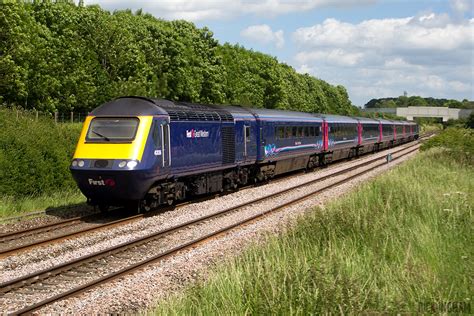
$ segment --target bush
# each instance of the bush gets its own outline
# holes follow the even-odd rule
[[[421,150],[426,150],[430,148],[437,147],[444,148],[451,157],[461,162],[466,162],[470,164],[474,164],[474,131],[470,129],[458,128],[448,128],[439,134],[433,137],[428,140],[421,146]]]
[[[467,119],[466,122],[466,128],[474,129],[474,112],[473,111]]]
[[[75,184],[69,172],[69,166],[80,131],[80,124],[58,125],[48,118],[40,118],[37,122],[34,117],[25,113],[21,113],[18,119],[15,111],[2,109],[0,113],[0,159],[0,195],[13,197],[36,196],[43,194],[48,194],[68,188],[75,188]]]

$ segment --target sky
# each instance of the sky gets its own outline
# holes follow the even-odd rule
[[[199,27],[208,27],[220,43],[238,44],[250,49],[268,54],[293,67],[300,73],[307,73],[335,85],[345,86],[354,105],[362,106],[372,98],[397,97],[404,94],[438,98],[474,100],[474,9],[472,0],[258,0],[153,0],[146,1],[104,0],[86,0],[84,4],[98,4],[105,9],[140,9],[164,20],[183,19],[193,22]]]

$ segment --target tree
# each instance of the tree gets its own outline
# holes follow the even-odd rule
[[[343,114],[355,111],[343,86],[333,86],[322,80],[306,75],[299,74],[291,67],[281,63],[274,57],[230,44],[219,45],[208,28],[198,28],[192,23],[185,21],[164,21],[138,10],[134,13],[130,10],[107,11],[96,5],[85,5],[81,0],[76,6],[72,0],[55,1],[19,1],[4,5],[0,11],[0,70],[2,77],[0,84],[1,102],[46,111],[87,111],[112,98],[125,95],[138,95],[204,103],[230,103],[248,106]]]

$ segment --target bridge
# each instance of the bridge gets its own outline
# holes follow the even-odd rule
[[[441,118],[444,123],[450,119],[456,120],[461,118],[465,118],[469,116],[473,110],[471,109],[465,109],[442,107],[435,107],[413,106],[408,107],[386,108],[375,108],[365,109],[362,111],[368,112],[389,113],[394,114],[401,117],[405,117],[408,121],[413,121],[415,117]]]

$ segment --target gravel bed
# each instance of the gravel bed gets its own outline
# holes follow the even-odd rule
[[[174,292],[199,276],[204,277],[209,268],[214,262],[218,262],[227,255],[236,255],[248,242],[262,240],[262,232],[278,232],[288,226],[278,224],[287,224],[292,222],[308,208],[316,205],[320,205],[328,200],[338,196],[355,186],[363,180],[358,179],[320,194],[315,197],[288,208],[283,212],[276,213],[264,219],[212,241],[190,251],[186,251],[179,255],[151,266],[142,272],[137,273],[132,277],[128,276],[123,278],[120,282],[114,282],[91,291],[78,298],[74,298],[56,303],[42,310],[41,313],[71,313],[76,314],[130,312],[135,312],[151,305],[159,299]],[[259,211],[261,207],[257,205],[240,211],[220,220],[222,225]],[[203,231],[209,231],[209,226],[217,230],[217,221],[213,221],[187,231],[189,237]],[[279,205],[290,198],[286,196],[262,204],[266,209],[270,204]],[[316,185],[310,185],[294,194],[303,194]],[[380,168],[384,170],[408,158],[402,158],[389,165]],[[171,237],[167,242],[171,245],[182,239],[182,235],[175,240]],[[362,178],[370,178],[381,171],[373,171]],[[283,189],[281,182],[277,188],[271,188],[277,191]],[[214,203],[219,209],[223,207],[222,202]],[[270,189],[265,186],[265,193],[269,193]],[[202,204],[207,204],[212,201],[207,201]],[[305,174],[304,177],[314,174]],[[162,215],[166,216],[173,211]],[[233,196],[240,202],[242,200]],[[319,182],[316,186],[322,186]],[[228,198],[227,196],[218,199]]]

